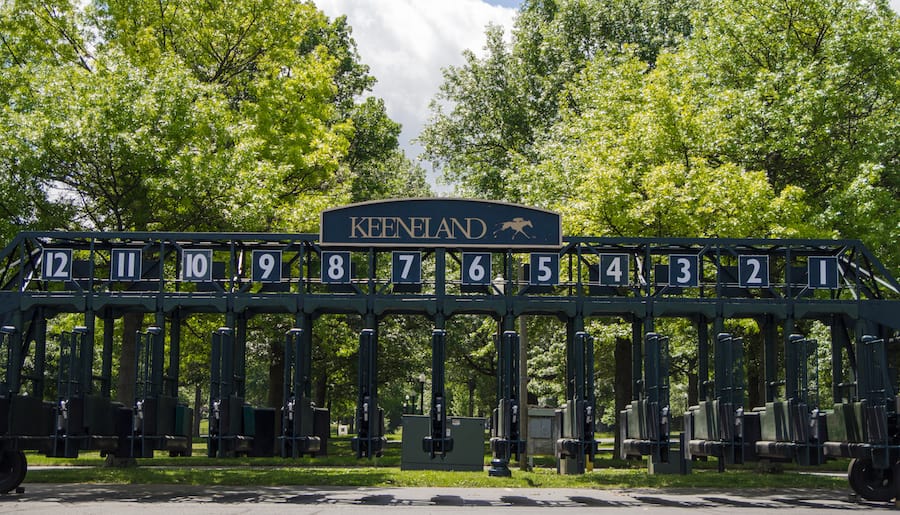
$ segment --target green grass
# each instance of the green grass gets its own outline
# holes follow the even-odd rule
[[[90,483],[145,484],[234,485],[272,486],[277,485],[382,487],[392,486],[399,487],[483,487],[530,488],[553,487],[578,488],[668,488],[679,487],[731,489],[742,488],[791,488],[846,489],[846,479],[840,477],[799,474],[763,474],[750,470],[734,470],[721,473],[709,470],[701,470],[685,476],[675,475],[650,475],[643,469],[596,469],[583,475],[558,475],[554,469],[539,468],[526,472],[514,468],[510,478],[489,477],[486,472],[405,471],[395,467],[295,467],[291,466],[191,467],[143,467],[115,468],[86,466],[29,471],[26,481],[32,483]]]
[[[724,473],[718,473],[715,460],[694,462],[692,475],[648,475],[644,461],[622,461],[603,454],[597,457],[594,470],[582,475],[558,475],[553,456],[535,456],[533,471],[520,471],[517,463],[511,463],[512,478],[489,477],[487,472],[400,471],[400,441],[390,439],[383,457],[370,460],[358,460],[350,447],[350,437],[340,437],[329,440],[328,456],[291,459],[275,458],[207,458],[205,441],[195,440],[192,457],[171,457],[158,452],[157,457],[139,460],[137,467],[106,467],[104,458],[95,452],[85,452],[77,459],[51,458],[27,452],[29,467],[50,466],[55,468],[29,470],[25,483],[77,483],[239,485],[273,486],[279,485],[382,487],[388,486],[489,487],[646,488],[698,487],[730,490],[737,488],[791,488],[846,489],[847,483],[844,477],[790,473],[798,467],[790,465],[782,466],[786,473],[763,473],[757,464],[731,467]],[[846,471],[846,460],[809,470]],[[490,463],[490,454],[485,452],[485,465]]]

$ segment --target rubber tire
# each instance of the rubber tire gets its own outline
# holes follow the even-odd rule
[[[7,493],[14,490],[23,482],[27,472],[27,460],[24,453],[20,451],[3,451],[0,455],[0,493]]]
[[[893,473],[893,469],[878,469],[874,467],[871,460],[854,458],[852,459],[848,468],[848,478],[851,488],[861,497],[867,500],[879,502],[889,502],[896,497]]]

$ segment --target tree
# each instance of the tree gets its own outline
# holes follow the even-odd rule
[[[381,176],[391,175],[387,166],[373,167],[381,159],[405,173],[395,187],[416,188],[423,173],[396,151],[396,127],[377,100],[358,103],[358,98],[374,81],[359,59],[345,19],[330,21],[310,3],[273,0],[258,2],[98,2],[86,7],[66,1],[17,0],[0,6],[0,82],[4,104],[0,119],[0,187],[5,189],[1,229],[38,228],[113,230],[228,231],[311,230],[320,210],[348,200],[354,175],[376,169]],[[143,323],[143,313],[126,314],[118,397],[130,403],[129,378],[133,377],[133,336]]]
[[[895,206],[900,194],[900,115],[895,107],[900,99],[900,86],[895,79],[900,73],[900,20],[885,2],[760,0],[747,2],[709,1],[697,13],[697,34],[685,45],[685,53],[706,75],[710,116],[723,120],[715,139],[708,137],[706,154],[764,172],[777,192],[794,185],[803,188],[814,202],[818,225],[834,229],[837,236],[862,239],[895,270],[900,266],[897,244],[900,222]]]
[[[559,108],[563,90],[594,56],[627,44],[637,45],[642,56],[652,60],[661,49],[676,42],[690,31],[689,12],[695,1],[619,0],[588,2],[581,0],[538,0],[525,2],[517,18],[511,46],[506,44],[500,27],[488,27],[484,58],[479,58],[471,50],[464,53],[465,65],[444,70],[444,82],[431,106],[432,118],[420,138],[425,147],[425,156],[441,168],[446,179],[455,183],[462,195],[519,202],[523,193],[508,185],[522,167],[538,162],[537,145],[559,117]]]

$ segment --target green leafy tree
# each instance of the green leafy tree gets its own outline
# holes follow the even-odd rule
[[[0,5],[0,94],[4,101],[0,117],[0,187],[4,193],[1,229],[9,235],[22,228],[121,230],[209,230],[218,231],[315,230],[320,209],[348,201],[355,173],[361,182],[373,170],[386,178],[394,165],[404,179],[376,193],[387,196],[391,187],[415,189],[423,172],[397,153],[397,129],[377,100],[357,101],[374,80],[359,59],[345,19],[329,20],[311,4],[286,1],[240,2],[97,2],[87,6],[66,1],[17,0]],[[118,397],[129,402],[134,333],[143,323],[142,313],[126,314]],[[201,345],[199,356],[184,355],[184,363],[209,361]]]
[[[614,0],[587,2],[580,0],[537,0],[524,3],[517,18],[511,45],[506,45],[501,28],[493,26],[486,30],[485,56],[480,58],[470,51],[464,52],[465,65],[445,69],[443,84],[431,107],[432,118],[420,137],[425,147],[425,156],[442,169],[444,177],[456,185],[462,195],[513,201],[524,199],[523,193],[509,184],[523,166],[538,162],[537,145],[547,131],[558,119],[563,90],[594,56],[627,44],[637,45],[642,55],[652,60],[663,47],[673,44],[690,31],[689,14],[694,1]]]

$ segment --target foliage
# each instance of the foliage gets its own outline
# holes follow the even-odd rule
[[[578,0],[538,0],[525,2],[517,18],[511,45],[507,46],[500,27],[488,27],[484,58],[479,58],[471,50],[464,53],[465,65],[444,70],[444,81],[432,105],[432,118],[420,138],[425,148],[425,156],[441,167],[445,178],[454,182],[461,195],[514,201],[522,200],[521,192],[509,184],[524,165],[540,161],[536,150],[546,131],[559,120],[559,109],[563,90],[594,56],[628,44],[637,46],[642,57],[652,61],[661,49],[674,43],[690,32],[689,13],[694,1],[608,0],[589,2]]]

